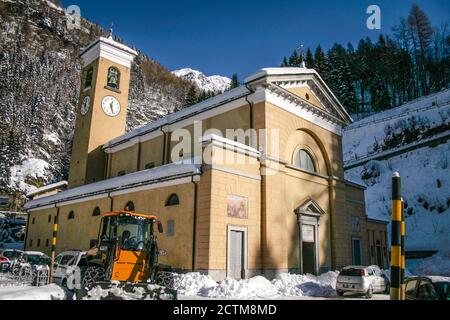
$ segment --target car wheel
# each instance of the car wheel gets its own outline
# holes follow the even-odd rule
[[[343,297],[344,296],[344,292],[342,290],[338,290],[337,293],[337,294],[339,297]]]
[[[366,295],[365,295],[367,299],[372,299],[373,297],[373,288],[371,285],[366,293]]]

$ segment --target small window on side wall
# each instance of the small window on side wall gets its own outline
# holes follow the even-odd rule
[[[130,212],[134,212],[135,210],[135,206],[133,202],[131,201],[127,203],[124,209],[126,211]]]
[[[99,207],[96,207],[93,212],[92,216],[95,217],[99,216],[101,215],[101,211]]]
[[[174,194],[170,195],[166,203],[166,205],[167,207],[172,206],[176,206],[180,204],[179,198],[177,194]]]
[[[175,224],[174,220],[169,220],[167,223],[167,227],[166,236],[169,237],[173,237],[175,233]]]
[[[295,161],[295,165],[303,170],[316,173],[316,167],[314,163],[313,158],[309,152],[303,149],[302,149],[297,153]]]
[[[75,212],[73,211],[71,211],[68,216],[68,220],[74,220],[75,218]]]

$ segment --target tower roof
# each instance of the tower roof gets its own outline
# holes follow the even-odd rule
[[[112,39],[112,37],[107,38],[103,37],[100,37],[82,50],[81,55],[84,61],[85,66],[89,64],[100,56],[108,59],[125,66],[130,67],[133,60],[138,54],[138,52],[125,45],[118,42]]]

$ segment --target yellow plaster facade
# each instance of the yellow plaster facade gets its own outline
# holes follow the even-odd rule
[[[318,273],[352,264],[379,264],[386,267],[387,223],[369,220],[365,212],[364,188],[344,180],[341,131],[351,119],[314,70],[291,68],[264,69],[261,73],[246,80],[246,85],[123,136],[125,112],[112,120],[101,116],[101,97],[104,93],[104,77],[111,62],[99,59],[96,63],[95,88],[92,116],[77,121],[76,144],[72,161],[70,189],[52,196],[36,199],[27,204],[30,220],[27,236],[27,249],[49,253],[50,247],[45,245],[52,233],[52,217],[58,214],[60,224],[57,251],[74,250],[88,250],[98,233],[100,218],[92,214],[97,207],[103,212],[123,209],[131,200],[137,212],[157,215],[165,225],[171,224],[172,233],[158,236],[159,246],[169,253],[159,261],[181,271],[197,271],[209,274],[219,281],[227,277],[244,278],[261,273],[271,278],[281,272]],[[190,150],[183,150],[183,159],[191,162],[185,164],[174,162],[170,155],[179,142],[172,139],[182,129],[191,134]],[[223,138],[229,129],[256,130],[257,136],[240,141],[233,138]],[[129,70],[120,65],[122,94],[117,95],[124,107],[127,103]],[[315,170],[304,167],[297,159],[300,151],[308,153]],[[91,166],[87,160],[93,150],[99,151],[103,160]],[[178,195],[181,204],[167,207],[167,199],[174,194]],[[83,172],[93,179],[83,180]],[[71,211],[75,213],[75,219],[68,219]],[[197,160],[196,146],[202,157]]]

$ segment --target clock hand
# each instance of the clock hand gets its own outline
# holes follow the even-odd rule
[[[111,102],[110,105],[111,112],[114,113],[113,104],[113,102]]]

